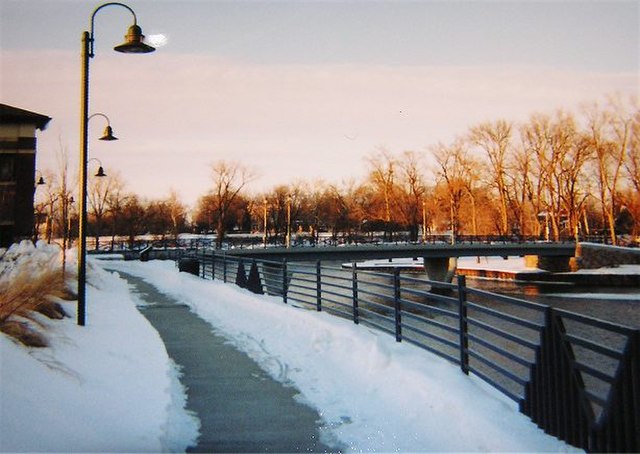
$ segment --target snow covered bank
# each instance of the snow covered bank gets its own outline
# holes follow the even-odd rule
[[[524,272],[542,272],[542,270],[526,266],[524,257],[511,256],[506,259],[502,257],[484,256],[479,258],[475,257],[461,257],[457,259],[457,269],[484,270],[514,273]],[[422,259],[404,258],[389,259],[368,260],[356,263],[359,268],[370,269],[396,267],[404,269],[413,269],[420,271],[424,271],[424,264]],[[346,267],[351,267],[351,263],[343,265]]]
[[[45,326],[50,348],[27,348],[0,334],[0,452],[151,452],[184,451],[197,437],[197,422],[184,411],[185,394],[177,378],[178,374],[168,356],[158,335],[137,310],[126,283],[112,274],[91,265],[89,272],[87,327],[80,327],[75,324],[75,302],[64,304],[64,309],[73,317],[58,321],[38,317]],[[43,261],[38,259],[43,249],[32,248],[35,266]],[[60,254],[55,246],[49,253]],[[43,263],[56,264],[55,260]]]
[[[202,280],[186,273],[178,273],[172,262],[112,262],[103,265],[142,277],[163,292],[187,304],[238,348],[247,353],[276,379],[293,385],[300,391],[302,399],[318,410],[324,421],[324,437],[337,439],[351,451],[413,452],[424,451],[576,451],[570,446],[545,434],[516,409],[516,405],[479,380],[463,375],[458,367],[406,343],[396,343],[393,337],[329,315],[285,305],[277,298],[255,295],[232,285]]]

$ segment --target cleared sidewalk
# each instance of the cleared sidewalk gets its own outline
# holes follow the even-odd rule
[[[189,452],[337,452],[340,448],[327,446],[319,441],[320,417],[315,410],[295,400],[296,390],[272,379],[251,359],[228,343],[225,338],[214,333],[211,326],[192,312],[187,306],[157,291],[154,287],[138,277],[120,272],[118,273],[136,288],[136,292],[147,305],[139,309],[161,335],[169,355],[182,368],[183,376],[181,381],[187,389],[187,408],[197,414],[201,422],[201,434],[197,446],[190,448]]]

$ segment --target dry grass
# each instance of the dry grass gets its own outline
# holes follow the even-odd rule
[[[11,279],[0,279],[0,330],[30,346],[41,346],[47,342],[42,337],[38,340],[38,334],[29,323],[21,322],[20,318],[40,325],[34,313],[38,312],[52,318],[61,318],[65,316],[64,311],[60,305],[51,301],[50,297],[57,297],[61,298],[67,295],[64,278],[60,269],[45,269],[38,273],[33,273],[26,270],[13,274]]]

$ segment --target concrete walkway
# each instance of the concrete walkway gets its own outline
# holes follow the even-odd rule
[[[156,288],[139,278],[119,271],[121,276],[134,286],[139,297],[149,305],[140,307],[142,313],[158,331],[164,342],[169,356],[182,368],[183,376],[181,381],[187,389],[187,408],[197,414],[201,422],[201,434],[197,446],[190,448],[188,452],[337,452],[340,448],[327,446],[319,440],[320,417],[314,409],[295,401],[296,390],[273,380],[250,358],[227,343],[225,338],[212,332],[212,326],[197,316],[186,306],[160,293]]]

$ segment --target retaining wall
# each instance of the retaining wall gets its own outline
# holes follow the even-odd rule
[[[595,269],[603,267],[607,267],[624,264],[640,264],[640,249],[610,246],[591,243],[579,243],[576,248],[576,264],[579,269]]]

